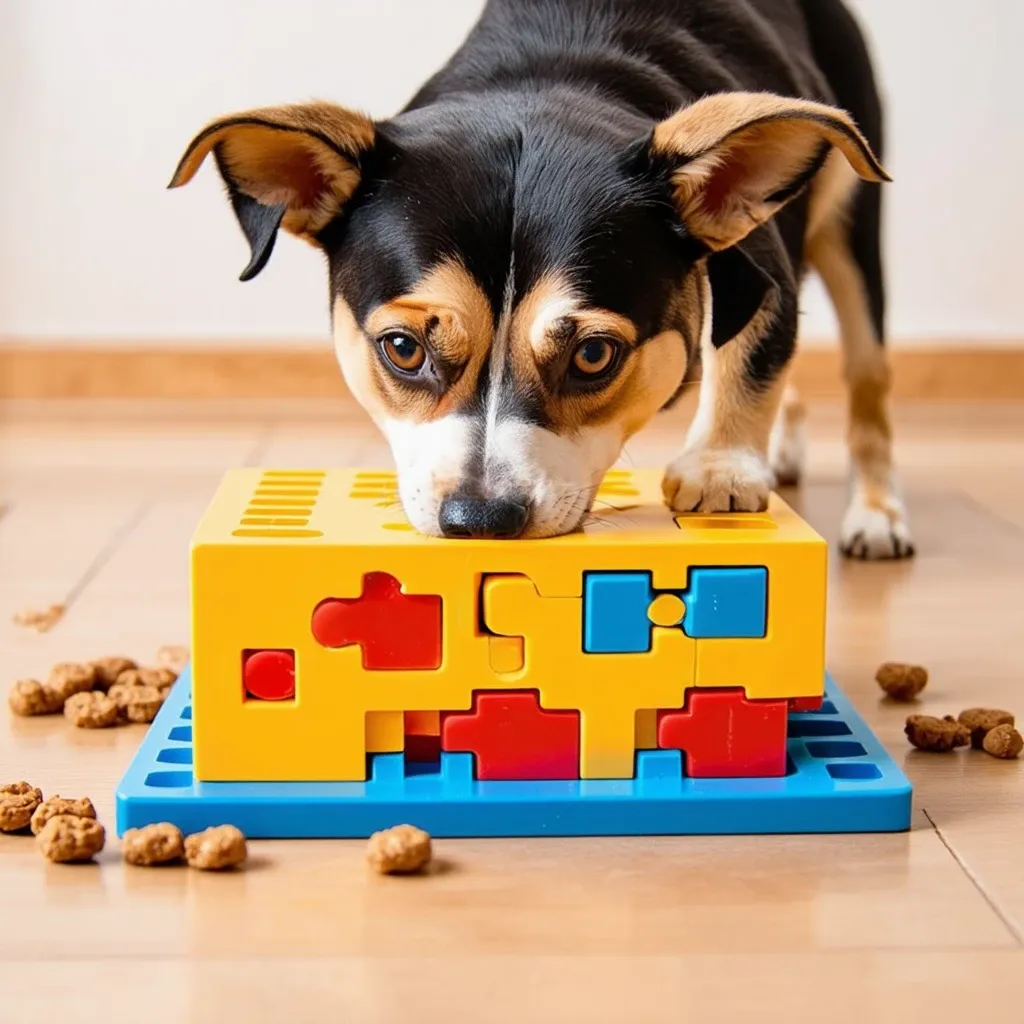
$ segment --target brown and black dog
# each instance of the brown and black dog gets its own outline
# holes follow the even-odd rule
[[[397,116],[380,122],[325,102],[253,110],[215,120],[191,142],[171,183],[186,184],[212,151],[252,253],[243,280],[263,269],[281,227],[314,243],[328,256],[336,351],[348,385],[386,434],[397,462],[401,498],[410,521],[422,532],[450,536],[541,537],[573,531],[587,514],[599,482],[628,439],[693,380],[701,379],[698,410],[680,455],[665,471],[665,499],[679,511],[763,510],[774,479],[799,476],[799,453],[785,414],[784,377],[796,343],[799,284],[808,265],[821,274],[841,323],[849,397],[852,489],[840,539],[845,553],[866,558],[909,556],[913,545],[892,470],[880,245],[882,111],[864,39],[842,0],[490,0],[462,47]]]

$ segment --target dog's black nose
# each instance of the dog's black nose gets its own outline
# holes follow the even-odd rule
[[[526,526],[529,515],[529,508],[525,502],[502,498],[482,499],[455,492],[443,499],[439,513],[439,525],[444,536],[454,538],[512,539],[520,535]]]

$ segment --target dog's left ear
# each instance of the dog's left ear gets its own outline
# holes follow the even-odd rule
[[[668,164],[675,203],[689,234],[713,251],[728,249],[770,218],[805,187],[823,165],[832,147],[838,149],[861,178],[877,182],[890,180],[852,119],[842,110],[814,102],[762,93],[732,93],[711,94],[656,125],[651,141],[652,156]]]
[[[170,182],[171,189],[188,183],[212,151],[238,220],[251,247],[251,259],[240,278],[245,282],[258,274],[270,257],[279,227],[316,244],[318,233],[338,214],[355,193],[360,181],[360,157],[372,148],[375,136],[374,122],[361,114],[324,101],[287,106],[256,109],[215,120],[199,133],[189,145]]]

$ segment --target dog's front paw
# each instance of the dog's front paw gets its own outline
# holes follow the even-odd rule
[[[772,473],[765,459],[749,449],[696,448],[683,453],[668,466],[663,481],[665,499],[674,511],[726,512],[730,511],[757,512],[766,510],[773,480]]]
[[[844,516],[840,531],[840,550],[848,557],[864,560],[898,559],[912,557],[915,551],[905,508],[898,498],[891,496],[880,502],[868,502],[862,494],[855,494]]]

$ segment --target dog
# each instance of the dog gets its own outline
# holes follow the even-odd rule
[[[883,112],[864,36],[842,0],[489,0],[462,46],[395,117],[379,121],[326,101],[258,109],[216,119],[192,139],[170,184],[185,185],[212,152],[252,254],[241,278],[249,281],[267,264],[280,228],[321,248],[328,260],[335,351],[348,386],[388,438],[397,466],[401,502],[411,523],[423,533],[450,537],[539,538],[575,531],[585,520],[601,480],[629,438],[693,382],[701,381],[696,413],[680,453],[664,472],[664,498],[678,512],[761,512],[776,481],[794,483],[800,474],[799,418],[785,377],[796,347],[799,285],[808,267],[820,274],[839,317],[849,398],[850,500],[840,531],[842,552],[865,559],[909,556],[914,547],[892,464],[880,238]]]

